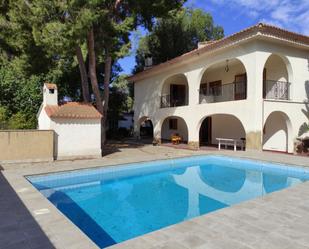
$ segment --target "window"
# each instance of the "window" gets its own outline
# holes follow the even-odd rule
[[[54,94],[54,89],[49,89],[49,93],[52,94]]]
[[[222,95],[222,83],[220,79],[219,81],[217,81],[209,82],[209,94],[211,95],[218,96]]]
[[[200,93],[204,95],[207,95],[207,83],[202,83],[200,86]]]
[[[177,130],[177,119],[169,119],[169,129],[172,130]]]

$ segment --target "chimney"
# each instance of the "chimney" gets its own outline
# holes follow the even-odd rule
[[[215,42],[216,41],[212,40],[210,41],[206,41],[198,42],[198,49],[202,48],[211,44]]]
[[[55,84],[48,83],[44,83],[43,90],[43,104],[44,106],[49,105],[58,105],[58,96],[57,85]]]
[[[151,68],[153,65],[153,61],[151,55],[146,55],[145,58],[145,65],[144,70]]]

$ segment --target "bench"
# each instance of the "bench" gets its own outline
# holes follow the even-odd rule
[[[240,144],[241,148],[242,151],[243,149],[244,142],[242,140],[238,139],[222,138],[216,138],[216,139],[218,142],[218,149],[221,150],[221,143],[223,143],[225,147],[225,149],[227,149],[227,145],[232,145],[234,147],[234,151],[238,150],[237,149],[237,144]]]

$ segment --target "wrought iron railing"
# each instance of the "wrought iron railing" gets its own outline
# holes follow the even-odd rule
[[[240,82],[236,82],[225,84],[218,86],[210,87],[202,89],[199,90],[199,103],[213,103],[220,102],[237,100],[246,99],[247,95],[246,93],[247,85],[246,81],[242,81]]]
[[[172,97],[174,96],[168,95],[162,95],[161,98],[161,108],[174,107],[187,105],[187,101],[186,98]]]
[[[289,100],[289,94],[290,82],[281,81],[267,80],[264,82],[263,91],[263,97],[266,99],[272,99]]]

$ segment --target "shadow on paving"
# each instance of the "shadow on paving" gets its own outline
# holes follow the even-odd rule
[[[16,249],[20,248],[31,249],[40,249],[38,248],[50,249],[55,248],[38,224],[7,181],[0,171],[0,248],[3,249]]]
[[[152,140],[144,139],[140,140],[130,139],[132,140],[127,139],[129,140],[118,140],[120,141],[112,140],[108,141],[103,147],[103,156],[109,155],[121,151],[121,149],[136,148],[141,148],[146,145],[152,143]]]

